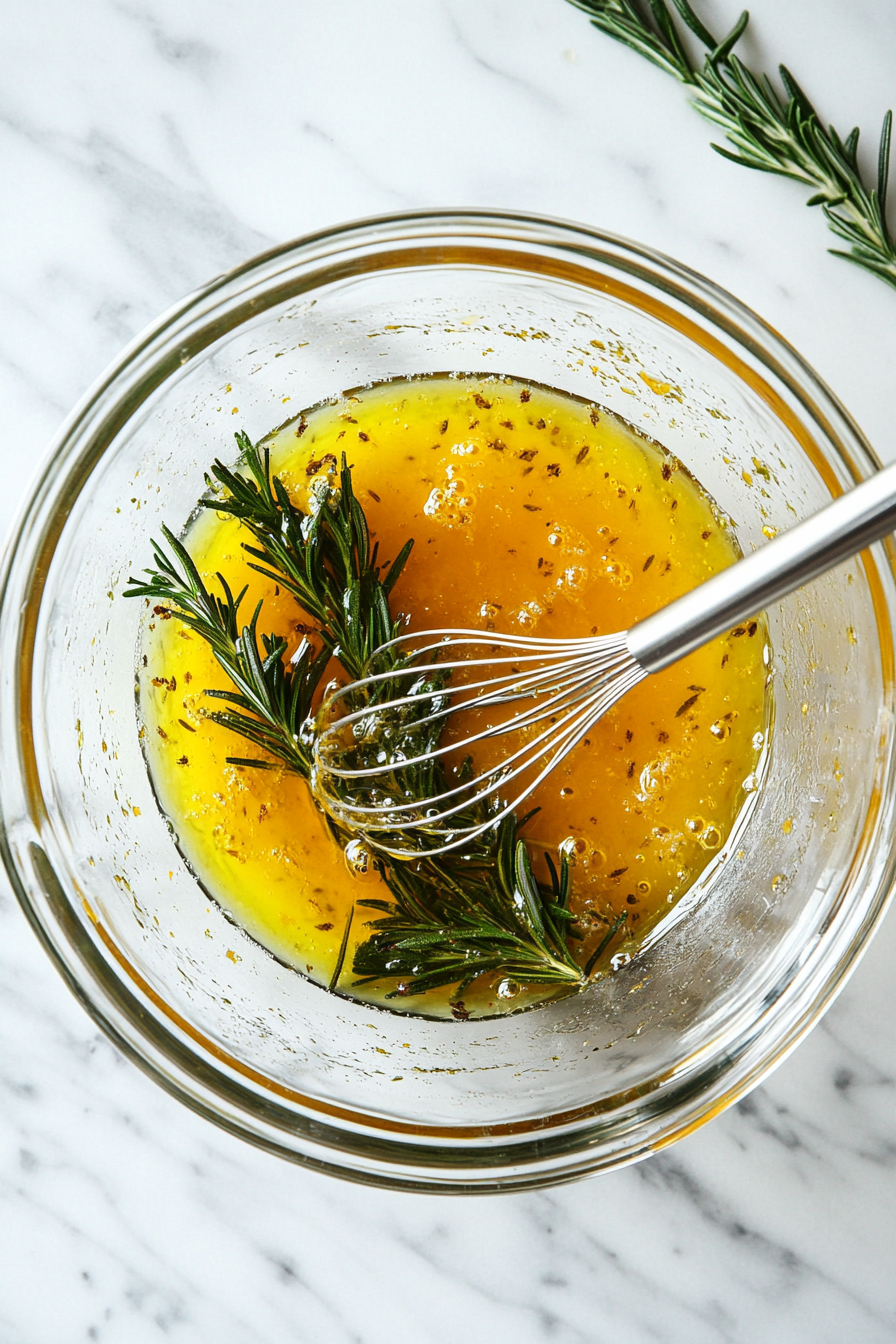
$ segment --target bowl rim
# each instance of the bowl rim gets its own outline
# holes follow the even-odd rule
[[[799,354],[767,323],[713,282],[655,250],[591,227],[519,212],[432,209],[375,216],[317,231],[260,253],[186,296],[137,335],[80,399],[47,450],[10,530],[0,572],[0,651],[14,650],[0,695],[0,735],[8,768],[22,788],[10,807],[5,785],[0,810],[0,851],[17,898],[43,946],[79,1001],[118,1047],[178,1099],[224,1128],[274,1153],[344,1177],[403,1189],[484,1193],[553,1184],[635,1161],[689,1133],[750,1090],[795,1048],[851,974],[886,909],[896,878],[896,854],[867,851],[843,887],[874,889],[857,919],[842,928],[832,967],[808,976],[815,948],[795,978],[724,1057],[688,1073],[662,1092],[661,1117],[649,1132],[629,1134],[610,1151],[600,1151],[600,1120],[592,1112],[590,1128],[558,1126],[548,1135],[531,1125],[527,1142],[497,1142],[476,1150],[458,1139],[454,1151],[425,1140],[418,1128],[410,1143],[337,1125],[311,1113],[298,1128],[296,1112],[262,1096],[244,1071],[197,1056],[183,1021],[146,1025],[147,1002],[158,998],[130,967],[116,976],[109,961],[100,961],[71,908],[79,895],[65,892],[46,853],[32,840],[27,864],[10,840],[9,824],[23,815],[46,819],[35,769],[28,759],[28,649],[41,603],[27,561],[50,555],[84,479],[101,457],[117,416],[122,425],[138,406],[125,395],[151,367],[157,372],[153,388],[190,359],[188,342],[222,305],[234,327],[242,322],[253,286],[270,285],[298,258],[314,263],[342,254],[346,261],[375,247],[400,260],[402,246],[430,243],[439,236],[491,239],[531,250],[560,248],[574,267],[577,252],[649,283],[690,308],[771,368],[824,432],[848,479],[858,481],[881,463],[843,406]],[[892,700],[893,659],[891,616],[896,606],[879,585],[882,674]],[[873,549],[889,583],[896,575],[896,550],[890,540]],[[822,453],[816,465],[834,494],[843,488]],[[800,1009],[781,1030],[781,999],[799,997]],[[882,788],[878,825],[894,811],[893,789]],[[775,1048],[757,1048],[761,1035]]]

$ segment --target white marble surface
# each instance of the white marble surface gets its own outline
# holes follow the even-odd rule
[[[673,82],[593,31],[560,0],[32,0],[5,6],[0,53],[0,288],[1,524],[9,522],[38,454],[70,405],[134,331],[182,293],[268,243],[363,214],[434,204],[508,207],[572,217],[633,236],[707,273],[760,311],[816,365],[888,458],[896,455],[892,413],[896,291],[825,256],[826,232],[795,186],[735,169],[709,153],[707,131]],[[896,918],[894,914],[823,1023],[760,1090],[685,1142],[638,1167],[549,1193],[457,1200],[365,1190],[295,1169],[215,1130],[162,1093],[98,1034],[45,959],[4,883],[0,889],[0,1344],[193,1342],[339,1344],[450,1344],[472,1331],[495,1343],[869,1344],[896,1339]],[[756,0],[753,59],[785,59],[841,130],[860,120],[871,141],[896,91],[896,7],[888,0]],[[703,0],[702,13],[734,17],[731,0]]]

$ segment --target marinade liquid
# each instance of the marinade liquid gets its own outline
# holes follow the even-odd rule
[[[733,533],[705,491],[674,458],[599,407],[547,389],[507,379],[435,376],[373,386],[310,410],[269,436],[273,468],[303,510],[323,480],[333,480],[344,452],[384,563],[411,537],[413,553],[392,595],[393,609],[410,614],[412,629],[459,626],[562,637],[622,631],[738,559]],[[541,809],[524,830],[533,855],[562,848],[572,861],[572,906],[586,932],[583,959],[611,918],[626,910],[625,937],[599,971],[611,974],[719,855],[752,788],[765,729],[764,627],[752,620],[639,685],[598,724],[531,800]],[[206,890],[258,943],[323,986],[330,986],[349,912],[357,899],[389,895],[376,873],[357,874],[334,841],[303,780],[279,768],[266,772],[227,764],[226,757],[253,754],[239,738],[205,718],[207,688],[229,688],[207,645],[178,621],[150,613],[140,677],[147,757],[160,805],[173,823],[181,850]],[[244,614],[264,600],[260,629],[284,634],[293,650],[314,626],[291,596],[247,567],[241,525],[225,514],[203,509],[183,538],[206,581],[220,571],[236,592],[248,583]],[[544,997],[544,992],[501,998],[496,978],[482,977],[464,993],[465,1013],[495,1014]],[[356,909],[337,991],[382,1004],[390,983],[353,989],[353,948],[366,937],[367,911]],[[449,990],[389,1004],[404,1011],[448,1015],[452,996]]]

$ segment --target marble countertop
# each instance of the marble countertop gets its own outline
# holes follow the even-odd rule
[[[826,255],[829,236],[795,184],[737,169],[709,152],[710,134],[672,80],[599,34],[563,0],[34,0],[7,8],[0,59],[0,155],[2,159],[0,381],[3,415],[0,525],[8,525],[42,449],[73,402],[132,334],[186,291],[267,245],[362,214],[430,206],[502,207],[565,216],[634,237],[700,270],[753,306],[805,355],[845,402],[886,460],[896,456],[892,409],[896,350],[896,291]],[[636,1167],[549,1192],[485,1198],[421,1197],[355,1187],[287,1165],[211,1127],[161,1092],[100,1035],[41,952],[4,880],[0,889],[0,1344],[139,1344],[168,1337],[181,1343],[448,1344],[469,1331],[496,1343],[876,1344],[896,1338],[896,920],[891,912],[865,959],[819,1027],[759,1090],[687,1140]],[[896,77],[896,9],[889,0],[756,0],[748,56],[769,66],[783,58],[841,131],[862,124],[869,162]],[[732,0],[704,0],[699,9],[718,29],[737,15]]]

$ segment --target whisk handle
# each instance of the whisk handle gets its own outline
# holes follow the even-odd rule
[[[896,463],[880,472],[679,599],[632,627],[628,634],[629,651],[644,670],[653,674],[817,577],[896,529]]]

